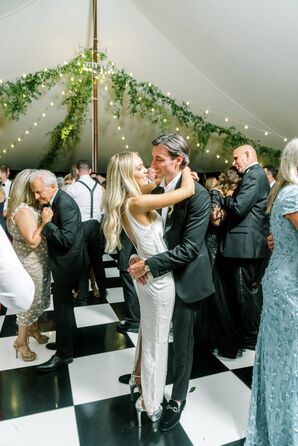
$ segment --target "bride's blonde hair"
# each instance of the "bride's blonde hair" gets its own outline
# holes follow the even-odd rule
[[[284,187],[290,184],[298,184],[298,138],[291,141],[286,145],[281,157],[280,166],[278,171],[277,178],[276,182],[271,191],[269,196],[268,203],[267,213],[271,212],[274,202],[277,196],[279,191]]]
[[[103,231],[106,241],[106,252],[110,252],[117,248],[121,249],[120,233],[122,229],[121,220],[121,216],[124,210],[123,208],[127,197],[135,197],[141,195],[141,191],[134,177],[134,160],[138,153],[134,152],[124,151],[115,155],[110,159],[107,170],[106,183],[106,189],[104,203],[104,210],[105,208],[103,227]]]

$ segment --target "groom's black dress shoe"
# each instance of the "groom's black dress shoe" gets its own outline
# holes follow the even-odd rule
[[[131,377],[131,374],[124,374],[126,375],[121,375],[118,379],[120,383],[125,384],[129,384],[129,381]]]
[[[73,358],[72,357],[68,358],[64,358],[59,356],[60,355],[55,354],[46,362],[37,366],[36,369],[39,372],[49,372],[54,371],[63,366],[72,362],[73,362]]]
[[[174,400],[170,400],[163,412],[162,415],[159,426],[159,429],[163,432],[164,432],[168,431],[176,426],[179,422],[181,414],[185,406],[186,402],[186,400],[182,401],[179,407],[179,404]]]
[[[46,348],[50,350],[57,350],[57,346],[56,342],[50,342],[46,344]]]

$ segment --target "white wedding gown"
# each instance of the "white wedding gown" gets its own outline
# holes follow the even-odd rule
[[[145,408],[148,414],[151,415],[158,410],[163,399],[164,390],[167,370],[168,346],[168,340],[175,299],[175,287],[173,275],[171,272],[155,279],[149,272],[147,285],[136,284],[140,307],[141,315],[140,328],[135,360],[136,364],[141,343],[141,382]],[[143,225],[134,219],[127,206],[126,213],[131,229],[137,244],[136,248],[138,256],[143,259],[165,251],[168,249],[163,238],[163,223],[160,215],[156,212],[156,220],[147,226]]]

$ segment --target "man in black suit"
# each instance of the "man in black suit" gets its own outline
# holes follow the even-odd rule
[[[269,254],[266,241],[269,230],[269,220],[266,214],[267,200],[270,188],[265,172],[258,163],[256,152],[254,148],[248,145],[244,145],[235,149],[233,153],[233,165],[243,177],[239,188],[235,193],[231,192],[225,199],[224,207],[228,213],[226,229],[221,242],[220,253],[223,258],[224,274],[227,290],[227,296],[230,300],[236,323],[243,336],[244,346],[250,349],[255,349],[262,305],[262,292],[260,283],[265,269]]]
[[[193,361],[194,329],[196,320],[201,314],[207,302],[207,297],[214,293],[214,288],[211,267],[205,243],[205,236],[209,221],[210,213],[210,200],[208,192],[200,184],[196,182],[194,195],[171,208],[162,209],[162,217],[164,221],[164,237],[168,247],[168,251],[148,258],[145,262],[140,260],[130,266],[129,270],[132,276],[141,281],[146,279],[145,273],[151,273],[154,278],[173,271],[175,283],[176,295],[173,317],[173,348],[174,352],[173,373],[173,386],[171,398],[163,413],[160,423],[160,430],[167,431],[171,429],[178,423],[185,404]],[[179,134],[162,135],[153,142],[153,157],[152,166],[155,170],[158,178],[164,178],[161,184],[167,192],[181,186],[181,171],[189,161],[189,150],[185,140]]]
[[[49,372],[73,361],[73,332],[75,325],[72,290],[81,270],[85,268],[81,217],[79,209],[73,198],[63,191],[58,189],[55,175],[51,172],[46,170],[40,170],[33,173],[30,180],[31,189],[39,203],[45,206],[42,211],[42,219],[46,224],[41,234],[47,239],[50,262],[54,283],[53,291],[54,311],[56,323],[56,344],[57,352],[45,363],[36,367],[39,372]]]

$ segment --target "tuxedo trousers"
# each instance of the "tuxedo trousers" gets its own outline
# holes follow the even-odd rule
[[[178,401],[181,401],[186,399],[193,362],[194,346],[195,339],[194,334],[194,330],[196,323],[206,318],[204,316],[208,310],[208,304],[209,296],[199,301],[189,304],[176,297],[173,315],[173,383],[172,394],[171,398]]]
[[[229,300],[232,312],[234,316],[236,326],[243,336],[244,346],[253,348],[256,344],[259,327],[262,308],[263,297],[262,292],[261,282],[268,259],[262,259],[223,258],[221,263],[224,270],[223,275],[227,292],[227,299]]]
[[[106,291],[106,279],[104,266],[102,257],[104,253],[104,244],[102,236],[101,224],[96,220],[92,219],[87,221],[83,222],[83,234],[85,246],[89,258],[90,264],[93,270],[97,286],[101,296],[105,297]],[[89,268],[84,269],[86,270],[81,271],[80,284],[79,282],[80,296],[81,299],[87,299],[89,294]]]
[[[63,358],[69,358],[73,357],[73,344],[76,325],[74,313],[73,296],[72,291],[74,284],[72,283],[66,283],[56,282],[56,284],[54,279],[53,290],[54,313],[56,326],[56,334],[57,354]]]

